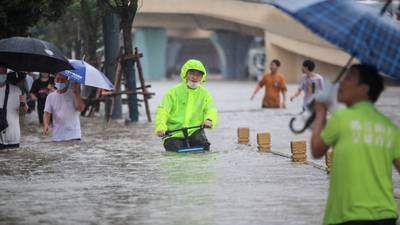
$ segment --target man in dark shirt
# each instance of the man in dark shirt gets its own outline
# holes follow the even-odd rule
[[[43,124],[43,116],[46,99],[48,94],[53,90],[54,80],[52,77],[50,77],[48,73],[41,73],[39,79],[35,80],[33,83],[30,93],[32,100],[35,101],[37,100],[37,109],[39,121],[40,124]]]

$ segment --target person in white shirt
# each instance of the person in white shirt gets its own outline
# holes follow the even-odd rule
[[[316,95],[323,90],[323,84],[324,80],[322,76],[321,75],[314,72],[313,72],[315,68],[315,64],[313,61],[309,60],[304,60],[302,70],[303,74],[301,78],[299,87],[298,88],[294,94],[290,97],[290,101],[292,101],[303,92],[304,92],[303,108],[303,111],[307,109],[309,104],[313,101]]]
[[[50,123],[50,117],[52,116],[53,121],[52,140],[57,141],[80,140],[81,138],[80,120],[79,118],[80,112],[82,112],[85,106],[79,92],[80,86],[79,84],[75,83],[71,85],[71,89],[68,89],[68,78],[59,73],[57,73],[55,77],[55,86],[57,89],[57,91],[53,92],[47,96],[44,112],[44,126],[43,131],[44,135],[48,135],[49,131]]]
[[[0,150],[10,148],[18,148],[20,143],[20,134],[19,111],[20,109],[26,112],[28,109],[27,105],[25,104],[26,98],[18,87],[7,82],[7,69],[4,65],[0,65],[0,105],[2,110],[4,107],[7,86],[9,87],[9,91],[7,101],[7,107],[5,116],[1,114],[1,120],[6,119],[9,126],[0,132]]]

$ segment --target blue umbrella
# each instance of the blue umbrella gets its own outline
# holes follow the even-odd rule
[[[385,15],[380,16],[379,10],[357,2],[352,0],[275,0],[273,5],[287,13],[299,21],[312,31],[339,47],[353,56],[359,59],[361,63],[373,65],[381,72],[385,75],[393,79],[400,80],[400,30],[399,25],[391,18]]]
[[[70,64],[76,69],[72,70],[66,70],[61,72],[61,75],[62,74],[69,77],[73,80],[80,84],[109,90],[115,89],[113,85],[103,73],[94,67],[87,63],[82,60],[69,60]]]

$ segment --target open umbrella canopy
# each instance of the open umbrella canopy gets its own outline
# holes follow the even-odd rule
[[[75,81],[81,84],[94,87],[110,90],[114,89],[113,85],[103,73],[83,60],[69,60],[69,61],[74,68],[73,70],[66,70],[61,72],[61,75],[62,74],[69,77]]]
[[[400,80],[400,25],[391,18],[385,15],[380,16],[378,9],[374,9],[368,6],[349,0],[275,0],[273,4],[299,21],[312,31],[359,59],[362,63],[376,66],[380,72],[393,79]]]
[[[42,72],[55,73],[63,70],[74,69],[69,63],[67,59],[60,50],[50,43],[42,40],[26,37],[10,37],[12,38],[0,39],[0,63],[15,71],[25,71]]]

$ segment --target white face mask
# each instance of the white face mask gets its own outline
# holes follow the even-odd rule
[[[193,88],[191,89],[195,89],[200,86],[200,82],[194,82],[190,80],[188,80],[187,83],[188,87]]]

